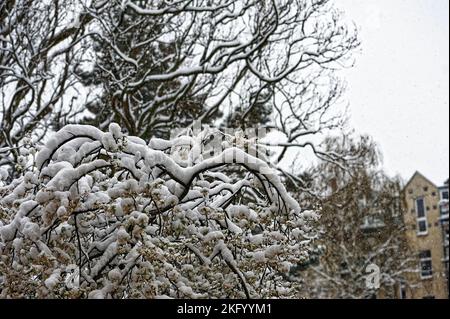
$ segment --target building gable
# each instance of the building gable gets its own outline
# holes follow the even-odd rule
[[[438,187],[432,182],[422,174],[418,171],[416,171],[406,184],[403,189],[404,191],[412,184],[419,184],[419,183],[424,186],[428,186],[434,188],[434,189],[438,189]]]

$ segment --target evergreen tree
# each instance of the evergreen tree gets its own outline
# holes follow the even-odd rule
[[[170,97],[171,93],[184,89],[179,79],[162,82],[147,82],[130,89],[131,84],[146,76],[156,74],[163,74],[169,71],[176,61],[176,53],[177,39],[162,40],[163,34],[163,18],[156,16],[142,16],[130,9],[123,9],[118,1],[112,1],[110,8],[102,18],[101,31],[93,37],[95,54],[95,64],[91,71],[79,70],[79,75],[86,86],[94,85],[102,87],[102,92],[100,96],[85,106],[92,113],[88,115],[81,121],[104,129],[112,122],[120,123],[126,130],[130,134],[138,136],[147,140],[152,137],[168,138],[172,129],[188,126],[204,112],[203,106],[206,94],[194,94],[188,89],[181,95]],[[146,1],[132,1],[137,5],[144,6]]]

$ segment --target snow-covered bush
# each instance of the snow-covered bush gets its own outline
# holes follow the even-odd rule
[[[314,212],[301,210],[297,202],[291,198],[280,180],[265,162],[250,155],[240,148],[230,147],[212,155],[207,143],[219,132],[208,130],[179,137],[170,141],[154,139],[147,143],[136,137],[124,136],[118,124],[111,124],[107,133],[91,126],[68,125],[55,134],[37,153],[32,165],[17,179],[0,187],[0,297],[135,298],[171,297],[179,298],[244,297],[294,297],[299,287],[285,278],[290,268],[308,257],[309,244],[315,235],[308,221],[318,218]],[[241,167],[240,173],[227,173],[229,166]]]

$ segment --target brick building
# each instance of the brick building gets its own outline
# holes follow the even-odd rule
[[[412,298],[416,299],[429,298],[434,298],[445,299],[449,297],[448,278],[448,253],[449,249],[448,224],[449,217],[448,200],[449,195],[448,186],[448,181],[441,187],[437,186],[420,173],[416,172],[407,183],[403,189],[404,219],[406,226],[406,234],[407,240],[412,250],[416,253],[418,265],[418,272],[410,274],[400,286],[399,294],[400,298]]]

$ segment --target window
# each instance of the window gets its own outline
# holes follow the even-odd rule
[[[418,230],[418,235],[424,235],[428,233],[428,225],[426,213],[425,208],[425,203],[423,198],[417,198],[416,201],[417,222]]]
[[[421,277],[422,279],[426,279],[432,277],[433,273],[432,266],[431,250],[425,250],[427,251],[422,251],[419,256],[420,258],[420,263]]]
[[[351,272],[349,268],[347,263],[346,262],[342,262],[341,265],[341,272],[340,272],[342,277],[344,277],[351,274]]]
[[[416,200],[416,210],[419,218],[420,217],[424,217],[425,215],[425,206],[424,199],[422,198],[420,198]]]
[[[440,208],[440,214],[443,215],[448,215],[449,211],[449,207],[448,203],[441,203]]]
[[[421,234],[426,234],[427,232],[427,221],[420,220],[419,222],[418,220],[418,233]]]
[[[444,253],[443,260],[447,262],[449,261],[449,228],[448,224],[446,225],[445,225],[443,230],[444,240]]]
[[[445,246],[449,246],[449,227],[447,223],[446,227],[444,227],[445,240],[444,243]]]
[[[448,200],[449,198],[449,191],[447,190],[443,190],[445,191],[441,191],[441,199]]]
[[[406,285],[404,281],[402,280],[400,283],[400,299],[407,299]]]

